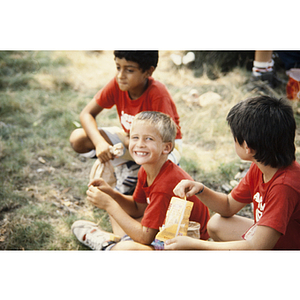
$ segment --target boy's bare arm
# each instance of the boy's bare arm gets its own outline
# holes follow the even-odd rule
[[[95,148],[97,157],[102,161],[100,162],[105,162],[113,158],[112,154],[110,153],[109,148],[110,144],[102,137],[99,131],[96,120],[96,116],[104,109],[97,104],[95,99],[92,99],[85,107],[80,114],[80,121],[84,130],[89,138],[92,142]]]
[[[186,197],[190,197],[196,194],[199,199],[209,208],[215,212],[218,212],[221,216],[225,217],[229,217],[233,215],[238,211],[246,205],[237,201],[232,198],[231,194],[227,195],[223,193],[213,191],[205,186],[201,183],[190,180],[182,180],[173,190],[174,194],[182,198]],[[203,189],[201,193],[197,195],[198,192],[202,190]]]
[[[254,235],[251,240],[244,240],[224,242],[220,242],[206,241],[195,239],[188,237],[177,237],[173,239],[169,240],[165,242],[165,249],[168,250],[269,250],[273,249],[281,235],[282,234],[270,227],[266,226],[258,226]]]
[[[141,217],[143,214],[147,204],[139,204],[134,201],[132,196],[127,196],[120,194],[114,199],[108,194],[102,191],[97,187],[91,185],[87,192],[87,199],[94,205],[101,209],[106,210],[109,214],[131,238],[137,242],[144,244],[150,244],[153,240],[158,230],[153,229],[142,226],[140,222],[133,218]]]
[[[134,218],[138,218],[142,216],[147,205],[139,204],[134,201],[133,196],[129,195],[125,195],[115,190],[109,185],[101,178],[97,179],[95,179],[91,181],[88,185],[90,191],[91,190],[92,192],[92,187],[95,187],[99,189],[102,193],[94,193],[94,197],[98,197],[95,201],[102,202],[106,200],[107,202],[107,198],[104,197],[104,193],[110,196],[113,200],[117,202],[127,214]]]
[[[119,205],[118,203],[114,202],[113,204],[112,202],[110,207],[107,207],[107,211],[121,227],[127,235],[128,235],[135,241],[142,244],[149,245],[150,245],[158,231],[158,230],[150,228],[145,227],[138,221],[129,216]]]

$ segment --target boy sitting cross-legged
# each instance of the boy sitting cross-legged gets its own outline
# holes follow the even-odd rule
[[[279,249],[283,250],[300,249],[300,165],[295,159],[295,136],[296,124],[290,103],[284,99],[278,99],[265,96],[260,96],[239,102],[231,109],[227,117],[234,139],[236,153],[242,159],[252,162],[250,169],[238,185],[228,195],[216,192],[206,187],[202,183],[185,180],[180,182],[174,190],[175,194],[181,197],[195,195],[200,189],[202,193],[198,196],[202,202],[215,212],[208,224],[208,231],[213,241],[203,241],[182,237],[177,237],[165,242],[165,249],[174,250],[186,250],[190,249],[203,250],[262,250]],[[236,215],[247,203],[253,203],[254,211],[254,220]]]
[[[87,192],[87,199],[98,208],[106,210],[111,217],[113,233],[123,238],[118,242],[112,242],[111,234],[100,230],[94,223],[78,220],[72,226],[72,230],[78,240],[94,249],[101,250],[152,250],[156,247],[150,245],[163,224],[170,201],[173,196],[173,188],[183,179],[193,180],[186,172],[168,159],[169,153],[173,150],[177,128],[173,120],[166,114],[153,111],[145,111],[136,115],[133,121],[130,133],[129,150],[136,163],[142,166],[138,174],[138,183],[133,195],[123,195],[106,184],[103,179],[98,179],[89,183],[89,188]],[[206,225],[209,219],[209,210],[195,195],[187,199],[195,203],[191,212],[190,221],[195,221],[201,224],[200,231],[200,238],[204,240],[209,238]]]
[[[177,112],[176,106],[170,94],[164,84],[154,79],[152,75],[157,66],[159,58],[159,51],[131,51],[114,51],[114,58],[116,66],[116,75],[109,83],[96,93],[92,100],[85,107],[80,114],[80,120],[82,127],[73,131],[70,137],[70,143],[74,150],[82,155],[89,157],[96,157],[103,163],[110,161],[114,167],[117,182],[115,189],[123,194],[132,195],[134,189],[136,185],[139,166],[135,162],[128,152],[129,133],[130,131],[132,120],[136,114],[142,111],[159,111],[168,114],[174,121],[177,125],[176,140],[176,144],[173,151],[169,155],[169,159],[178,164],[181,156],[182,136],[179,124],[179,116]],[[104,127],[98,128],[96,120],[97,116],[101,120],[101,114],[104,109],[110,109],[115,105],[117,112],[121,127],[117,126],[113,127]],[[115,145],[120,143],[123,144],[125,150],[122,156],[116,157],[110,152],[110,146]]]

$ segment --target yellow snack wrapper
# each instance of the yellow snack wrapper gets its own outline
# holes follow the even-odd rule
[[[189,219],[193,205],[193,202],[185,200],[180,198],[172,197],[167,211],[165,222],[163,226],[157,234],[155,238],[161,241],[165,241],[169,239],[173,238],[177,236],[186,236],[187,234],[189,223]]]

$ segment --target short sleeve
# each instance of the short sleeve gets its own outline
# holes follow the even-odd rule
[[[297,203],[297,199],[298,195],[296,191],[290,187],[286,185],[280,184],[276,184],[278,185],[273,186],[268,195],[268,200],[264,210],[262,216],[257,223],[261,225],[267,226],[272,228],[283,234],[285,234],[288,223],[292,215],[295,210],[295,207]]]
[[[103,108],[107,108],[108,109],[115,105],[116,94],[117,90],[115,78],[113,78],[109,83],[100,90],[98,91],[94,97],[95,101],[96,99],[97,104]]]

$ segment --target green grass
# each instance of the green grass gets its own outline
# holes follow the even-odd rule
[[[32,51],[0,51],[0,250],[86,250],[87,248],[79,243],[69,230],[75,220],[84,219],[96,222],[105,230],[111,231],[111,227],[107,214],[103,211],[92,207],[86,201],[86,193],[89,171],[94,161],[81,158],[69,146],[69,137],[79,121],[79,114],[82,109],[99,89],[110,80],[114,73],[113,68],[103,69],[109,61],[113,64],[112,56],[104,53]],[[205,75],[198,77],[194,76],[195,70],[186,70],[180,73],[171,66],[168,70],[158,68],[153,76],[166,84],[176,103],[181,120],[184,145],[184,153],[180,165],[196,180],[200,180],[209,187],[220,190],[223,183],[230,181],[239,170],[239,160],[235,154],[231,135],[225,120],[228,111],[232,105],[248,95],[243,88],[243,82],[248,73],[242,68],[216,80],[209,80]],[[189,107],[182,99],[182,95],[188,93],[191,88],[197,88],[200,95],[208,91],[213,91],[221,95],[223,101],[220,105],[201,107],[197,106]],[[115,126],[119,124],[115,108],[101,112],[101,126]],[[167,60],[169,56],[162,54],[161,60]],[[300,124],[300,116],[296,114],[297,123]],[[299,138],[295,145],[300,146]]]

